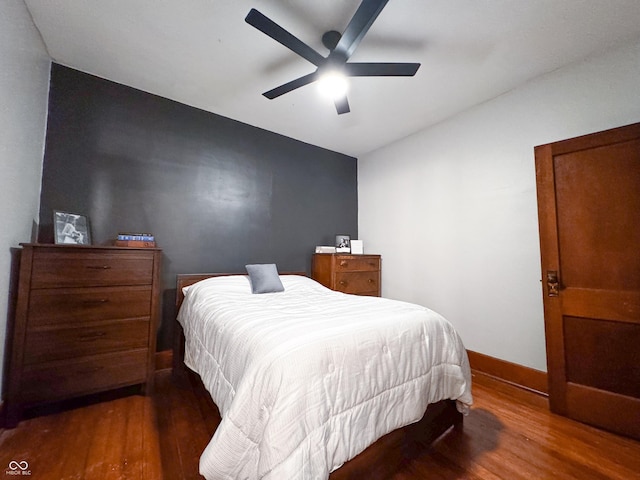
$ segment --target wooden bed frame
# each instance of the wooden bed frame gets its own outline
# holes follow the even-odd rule
[[[463,423],[463,415],[456,410],[455,400],[445,400],[429,405],[422,419],[415,423],[396,430],[382,437],[362,452],[330,475],[330,480],[359,480],[365,478],[369,480],[382,480],[390,477],[412,458],[422,452],[437,439],[450,429],[461,430]],[[176,307],[178,313],[184,297],[182,288],[211,277],[237,275],[232,273],[211,273],[207,274],[177,274]],[[185,373],[184,356],[184,333],[177,319],[175,323],[176,332],[174,345],[173,370],[176,375]],[[293,274],[306,276],[306,272],[281,272],[281,274]]]

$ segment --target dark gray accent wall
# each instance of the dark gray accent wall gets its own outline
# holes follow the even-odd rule
[[[41,193],[39,242],[53,243],[52,214],[53,209],[82,213],[89,215],[94,244],[110,244],[120,232],[136,231],[153,233],[163,251],[163,318],[158,340],[160,349],[170,348],[174,315],[175,275],[181,273],[244,271],[244,264],[275,262],[280,270],[309,271],[314,245],[333,244],[335,234],[342,233],[357,237],[357,159],[314,146],[68,68],[53,63]]]

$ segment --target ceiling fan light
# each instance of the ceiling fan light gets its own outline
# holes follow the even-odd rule
[[[340,72],[335,71],[331,71],[323,74],[318,81],[318,87],[322,95],[332,99],[341,98],[345,96],[349,87],[349,83],[346,76]]]

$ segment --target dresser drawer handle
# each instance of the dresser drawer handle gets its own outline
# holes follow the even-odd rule
[[[81,303],[84,305],[90,306],[93,305],[99,305],[104,304],[109,302],[109,299],[105,298],[101,298],[103,299],[99,299],[85,300]]]
[[[347,284],[347,282],[343,280],[339,281],[339,284],[342,286],[346,286]]]
[[[105,270],[113,268],[112,267],[108,265],[104,265],[100,266],[86,266],[87,269],[101,270]]]
[[[375,283],[375,280],[371,278],[369,278],[368,281],[370,283]]]
[[[103,369],[103,367],[101,366],[97,366],[95,367],[91,367],[83,368],[76,370],[76,373],[81,374],[88,374],[95,373]]]
[[[107,335],[107,333],[102,331],[98,331],[100,332],[93,332],[80,335],[77,337],[82,341],[91,341],[96,340]]]
[[[348,266],[348,261],[344,260],[343,259],[340,263],[340,267],[341,266],[345,267]]]

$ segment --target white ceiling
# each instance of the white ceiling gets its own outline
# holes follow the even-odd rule
[[[352,78],[349,98],[351,113],[338,116],[332,102],[318,95],[314,83],[270,101],[260,93],[315,70],[314,66],[243,21],[250,9],[255,8],[325,56],[328,52],[321,44],[321,34],[331,29],[343,31],[361,0],[24,0],[55,62],[315,145],[357,157],[510,90],[528,80],[607,49],[640,38],[640,0],[390,0],[352,57],[352,61],[418,62],[422,64],[415,77]]]

